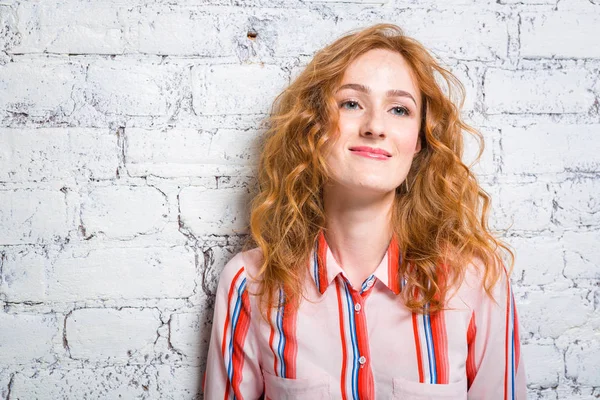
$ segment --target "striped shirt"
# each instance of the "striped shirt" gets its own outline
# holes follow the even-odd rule
[[[283,305],[284,293],[279,291],[280,306],[271,310],[267,320],[261,318],[256,297],[252,295],[257,283],[250,278],[256,276],[261,260],[260,249],[255,249],[237,254],[224,268],[218,285],[212,331],[204,380],[205,399],[374,399],[526,399],[525,377],[519,342],[517,314],[509,281],[504,273],[493,291],[495,302],[483,290],[481,274],[474,264],[470,265],[461,284],[450,296],[444,312],[416,314],[407,309],[399,295],[404,283],[397,276],[399,257],[398,243],[392,240],[384,257],[374,273],[357,289],[352,286],[341,266],[337,263],[321,232],[309,263],[311,277],[305,286],[306,297],[297,310]]]

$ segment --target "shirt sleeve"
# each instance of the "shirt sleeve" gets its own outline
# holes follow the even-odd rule
[[[516,400],[526,400],[527,394],[524,365],[520,350],[519,329],[517,311],[509,279],[504,270],[493,290],[493,299],[481,288],[479,299],[473,307],[467,334],[468,350],[467,364],[468,400]]]
[[[232,260],[228,262],[220,276],[219,282],[216,294],[213,322],[203,386],[205,400],[222,399],[257,399],[261,397],[264,385],[258,359],[258,351],[256,337],[251,322],[251,311],[250,298],[247,288],[247,277],[241,254],[237,254]]]

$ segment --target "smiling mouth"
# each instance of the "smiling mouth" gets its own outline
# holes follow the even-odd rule
[[[391,154],[383,149],[367,147],[368,146],[359,146],[355,147],[351,147],[349,150],[354,154],[364,157],[379,160],[386,160],[391,158]]]

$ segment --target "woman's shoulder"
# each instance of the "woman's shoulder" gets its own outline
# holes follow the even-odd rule
[[[456,288],[456,293],[470,308],[474,308],[485,303],[490,300],[496,302],[505,296],[510,280],[508,273],[503,263],[494,258],[487,264],[481,257],[473,256],[465,267],[463,277],[461,281]],[[490,292],[486,291],[486,286],[490,287]]]
[[[247,279],[254,280],[257,275],[262,263],[262,252],[259,247],[247,250],[238,252],[227,262],[219,276],[219,284],[229,286],[233,281],[238,282],[238,287],[242,282],[246,283],[250,283]]]

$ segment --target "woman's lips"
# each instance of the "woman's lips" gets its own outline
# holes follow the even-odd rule
[[[368,146],[359,146],[355,147],[351,147],[350,150],[352,153],[363,157],[380,160],[386,160],[391,157],[391,154],[383,149],[367,147]]]

